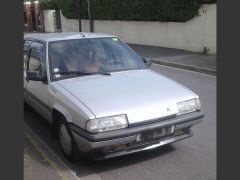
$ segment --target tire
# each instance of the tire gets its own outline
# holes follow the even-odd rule
[[[58,138],[61,149],[66,158],[71,161],[76,162],[80,160],[81,159],[80,152],[75,141],[68,125],[66,121],[62,118],[58,123],[57,128],[58,134]]]

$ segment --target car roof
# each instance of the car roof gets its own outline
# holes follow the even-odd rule
[[[110,37],[116,37],[116,36],[109,34],[97,33],[79,32],[62,32],[60,33],[25,33],[24,35],[24,39],[31,39],[38,40],[46,42],[56,41],[63,40],[75,39],[92,38]]]

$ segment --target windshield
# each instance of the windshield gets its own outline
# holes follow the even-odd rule
[[[73,76],[79,76],[97,74],[109,74],[110,72],[126,70],[140,69],[147,68],[144,62],[126,45],[117,38],[113,37],[109,37],[105,38],[92,38],[68,40],[56,41],[49,43],[49,57],[51,68],[51,73],[54,80],[66,78]]]

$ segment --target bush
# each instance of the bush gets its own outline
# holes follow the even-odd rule
[[[93,19],[104,20],[124,20],[159,21],[171,21],[184,22],[192,18],[198,14],[198,10],[201,5],[195,0],[184,0],[178,1],[180,0],[117,0],[119,1],[113,0],[92,0],[92,9]]]
[[[201,6],[200,2],[211,2],[214,0],[91,0],[91,6],[92,18],[96,20],[110,20],[143,21],[161,21],[170,22],[168,21],[177,22],[184,22],[189,20],[198,15],[198,10]],[[77,0],[52,0],[57,3],[54,5],[58,8],[61,9],[64,16],[68,18],[78,18],[77,9]],[[88,19],[87,0],[81,0],[80,15],[81,19]]]
[[[214,4],[218,1],[215,0],[198,0],[200,4]]]
[[[78,18],[77,11],[77,4],[76,0],[58,0],[58,3],[62,10],[63,15],[68,18]]]
[[[40,3],[41,9],[45,10],[48,9],[54,9],[59,10],[60,8],[60,6],[58,4],[58,0],[41,0]]]

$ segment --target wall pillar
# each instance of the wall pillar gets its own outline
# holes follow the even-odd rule
[[[29,1],[25,2],[24,3],[26,16],[27,24],[26,30],[28,31],[32,31],[33,30],[32,19],[31,6],[31,2]]]
[[[40,32],[41,23],[40,20],[40,8],[39,1],[34,1],[34,10],[35,16],[36,30],[38,32]]]

